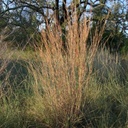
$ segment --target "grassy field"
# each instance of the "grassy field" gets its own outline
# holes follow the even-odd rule
[[[69,24],[69,31],[66,37],[67,49],[67,53],[63,49],[63,43],[60,34],[56,34],[61,30],[58,28],[54,28],[54,30],[47,33],[42,32],[42,40],[44,47],[39,49],[37,52],[24,51],[20,51],[16,50],[12,51],[6,49],[0,52],[1,57],[0,64],[0,128],[128,128],[128,60],[127,55],[119,59],[118,64],[115,59],[115,58],[106,51],[98,51],[98,46],[102,36],[103,30],[99,33],[96,32],[92,40],[92,44],[88,50],[86,46],[86,42],[89,34],[89,30],[85,19],[85,24],[81,24],[79,30],[80,32],[78,36],[78,28],[76,22],[72,25]],[[6,54],[3,53],[7,50]]]

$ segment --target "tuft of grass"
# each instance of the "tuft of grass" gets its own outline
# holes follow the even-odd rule
[[[98,49],[98,46],[102,37],[104,25],[102,29],[98,34],[97,28],[92,39],[92,43],[88,50],[87,46],[87,42],[90,30],[89,23],[88,19],[83,19],[83,21],[78,25],[77,21],[77,17],[74,17],[74,21],[72,25],[70,21],[67,26],[68,30],[64,35],[63,34],[60,26],[56,26],[52,28],[48,25],[47,30],[42,32],[42,39],[43,47],[39,49],[40,53],[39,56],[40,64],[35,64],[31,65],[31,71],[33,75],[35,82],[33,86],[35,101],[34,99],[35,104],[30,112],[34,116],[40,121],[45,123],[47,127],[59,127],[57,128],[64,127],[74,127],[82,121],[83,115],[82,108],[83,110],[86,97],[86,89],[88,88],[91,74],[93,69],[93,64],[94,58]],[[65,40],[64,41],[61,36],[65,36]],[[63,47],[65,42],[66,48]]]

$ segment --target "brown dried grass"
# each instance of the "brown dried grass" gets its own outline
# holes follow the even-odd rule
[[[34,106],[31,112],[40,120],[45,119],[49,127],[66,127],[73,126],[77,123],[81,121],[82,115],[81,108],[85,99],[85,89],[88,87],[89,83],[90,76],[92,72],[93,62],[95,56],[102,36],[105,24],[102,29],[98,34],[98,29],[96,29],[94,34],[92,38],[92,43],[88,50],[87,45],[87,41],[89,36],[90,28],[90,22],[85,18],[78,24],[76,15],[73,23],[69,22],[66,28],[68,29],[64,36],[65,36],[65,42],[62,38],[63,33],[62,32],[61,27],[57,25],[53,27],[47,26],[46,30],[42,31],[42,48],[39,48],[39,56],[40,64],[35,64],[31,65],[31,69],[35,82],[34,86],[35,98],[35,109]],[[63,44],[66,43],[66,49],[64,49]]]

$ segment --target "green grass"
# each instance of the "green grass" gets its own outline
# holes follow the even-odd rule
[[[128,85],[127,83],[124,87],[116,83],[116,81],[110,81],[106,84],[102,84],[97,82],[95,78],[91,78],[89,85],[84,92],[84,97],[83,99],[81,108],[78,115],[71,114],[71,115],[62,115],[67,112],[70,108],[66,108],[68,104],[68,102],[66,102],[64,108],[58,107],[60,108],[56,108],[52,102],[53,106],[49,106],[50,102],[49,103],[44,100],[50,100],[45,97],[42,96],[44,95],[40,92],[34,92],[38,90],[32,90],[37,88],[34,88],[36,87],[30,89],[30,87],[26,87],[24,90],[20,89],[15,92],[14,93],[12,89],[8,90],[8,94],[4,95],[1,97],[0,108],[0,127],[5,128],[47,128],[52,127],[50,128],[59,127],[57,128],[63,127],[67,128],[70,127],[83,128],[81,127],[89,128],[87,127],[94,128],[127,128],[128,126],[128,93]],[[33,86],[37,83],[30,83],[33,81],[31,81],[27,84],[31,84]],[[71,120],[71,123],[70,121],[73,117],[71,116],[76,116],[75,120]],[[66,116],[67,120],[63,120],[65,116]],[[71,100],[69,103],[72,104]],[[60,125],[59,123],[60,120]]]
[[[127,128],[128,126],[128,88],[128,79],[126,79],[125,85],[120,84],[115,80],[111,78],[111,74],[106,83],[102,83],[98,81],[94,74],[90,77],[90,81],[87,88],[83,92],[82,105],[79,111],[79,114],[75,113],[71,113],[66,109],[70,109],[74,103],[72,102],[73,98],[69,99],[66,99],[66,102],[62,100],[57,102],[64,102],[64,108],[56,106],[56,99],[51,99],[54,97],[44,97],[49,95],[43,93],[43,88],[41,84],[42,76],[43,74],[37,74],[34,72],[36,76],[37,81],[35,81],[34,77],[30,76],[26,77],[22,80],[22,89],[20,82],[16,85],[20,87],[14,88],[10,87],[9,85],[15,85],[17,81],[12,81],[10,84],[8,80],[9,87],[6,93],[2,92],[0,99],[0,127],[3,128],[51,128],[58,127],[58,128],[62,127],[67,128],[71,127],[82,128],[89,128],[87,127],[94,128]],[[40,71],[41,66],[38,62],[34,62],[33,64],[38,66]],[[47,93],[52,94],[59,90],[55,90],[55,92]],[[16,68],[18,69],[19,65],[16,64]],[[22,69],[20,72],[23,75]],[[68,113],[65,116],[64,113]],[[39,71],[36,69],[37,73]],[[76,93],[78,93],[76,89]],[[62,94],[62,98],[64,97]],[[75,118],[71,117],[74,116]],[[10,78],[13,79],[13,77]],[[45,66],[44,69],[45,71]],[[60,120],[60,125],[59,123]]]
[[[0,57],[0,59],[4,58],[8,58],[8,56],[10,56],[9,59],[14,60],[26,60],[27,61],[28,60],[35,59],[37,54],[39,53],[33,51],[27,50],[21,50],[8,48],[7,47],[6,52],[3,53]]]

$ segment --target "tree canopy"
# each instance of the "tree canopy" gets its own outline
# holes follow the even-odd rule
[[[109,41],[110,41],[112,46],[116,41],[116,45],[118,42],[118,46],[122,41],[124,44],[124,39],[127,38],[128,28],[128,9],[126,5],[127,5],[128,1],[126,0],[69,0],[17,0],[1,0],[0,5],[0,30],[1,32],[3,28],[8,28],[8,32],[12,33],[9,35],[9,39],[15,41],[13,42],[17,42],[18,45],[22,46],[26,45],[27,40],[31,38],[33,36],[36,40],[35,35],[40,34],[40,30],[48,28],[47,27],[47,25],[57,24],[63,26],[61,27],[65,27],[67,20],[71,20],[72,19],[68,17],[72,17],[73,13],[73,12],[77,12],[78,22],[81,22],[82,17],[86,16],[87,18],[91,18],[92,24],[93,24],[92,29],[96,26],[102,27],[103,22],[104,23],[105,21],[107,25],[104,36],[112,35]],[[106,20],[105,18],[108,14],[109,12],[109,18]],[[114,40],[118,38],[117,37],[122,40]]]

